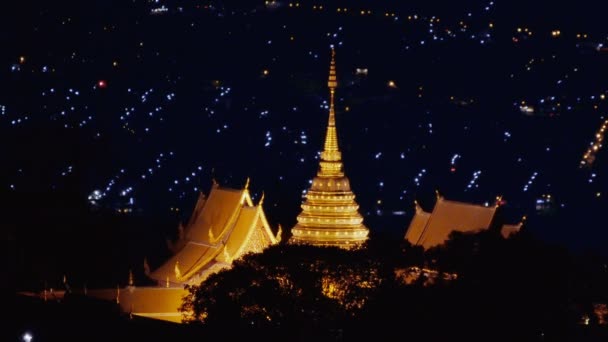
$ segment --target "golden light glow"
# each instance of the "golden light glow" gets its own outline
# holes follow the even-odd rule
[[[596,158],[596,153],[601,149],[604,137],[605,131],[608,126],[608,119],[603,122],[603,123],[600,127],[600,129],[596,132],[595,137],[595,141],[591,143],[589,147],[583,156],[580,162],[580,167],[586,166],[589,167],[592,165]]]
[[[322,152],[319,170],[306,196],[306,200],[302,205],[302,211],[297,218],[298,223],[292,230],[291,242],[318,245],[330,245],[351,248],[359,245],[366,240],[369,231],[363,224],[363,219],[358,210],[359,206],[355,201],[355,197],[350,188],[350,182],[344,174],[340,151],[338,146],[338,142],[335,118],[335,111],[334,100],[337,81],[335,66],[335,53],[332,49],[332,56],[329,75],[328,86],[330,90],[330,98],[329,117],[324,148]]]

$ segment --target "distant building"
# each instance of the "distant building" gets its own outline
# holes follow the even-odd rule
[[[505,238],[519,231],[524,221],[517,224],[503,224],[497,221],[496,213],[500,206],[499,203],[492,206],[485,206],[447,200],[438,194],[435,205],[431,212],[424,211],[416,201],[416,211],[405,235],[405,239],[414,245],[419,245],[426,249],[445,243],[452,231],[465,232],[475,232],[489,229],[492,227],[499,227],[501,235]]]
[[[253,203],[246,185],[242,190],[222,188],[214,184],[207,199],[201,192],[192,215],[185,227],[180,226],[178,240],[170,245],[175,254],[153,272],[146,271],[147,275],[157,282],[157,286],[140,287],[134,286],[132,276],[129,280],[129,286],[124,288],[89,290],[87,295],[97,298],[116,301],[125,312],[140,316],[177,322],[181,322],[182,316],[178,309],[182,303],[182,299],[187,293],[183,285],[198,285],[210,275],[222,269],[231,267],[232,261],[250,252],[257,253],[269,246],[279,242],[281,231],[274,235],[269,226],[262,208],[262,199],[256,206]],[[144,268],[150,268],[145,263]]]
[[[337,82],[335,66],[335,53],[333,49],[330,67],[328,86],[330,90],[330,98],[329,117],[324,149],[321,153],[320,167],[316,177],[312,180],[312,186],[306,194],[306,199],[302,206],[302,211],[297,218],[298,223],[292,229],[291,243],[309,244],[319,246],[338,246],[344,248],[350,248],[358,246],[367,240],[369,231],[363,224],[363,218],[358,211],[359,207],[355,200],[355,196],[351,189],[349,179],[344,175],[341,153],[338,147],[338,142],[335,118],[334,97]]]

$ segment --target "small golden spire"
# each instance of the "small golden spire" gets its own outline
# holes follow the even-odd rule
[[[244,187],[245,190],[248,190],[250,182],[250,178],[248,177],[247,176],[246,181]]]
[[[128,285],[131,286],[133,286],[134,283],[134,279],[133,274],[131,268],[129,271]]]
[[[261,206],[263,203],[265,197],[265,193],[263,191],[260,199],[258,203],[258,206]]]

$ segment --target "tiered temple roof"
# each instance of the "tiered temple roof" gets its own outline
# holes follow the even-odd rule
[[[174,245],[177,251],[171,258],[154,271],[149,276],[164,285],[168,280],[170,284],[199,283],[212,271],[230,266],[232,260],[237,259],[247,252],[260,252],[269,245],[278,243],[278,237],[273,234],[268,224],[260,203],[254,206],[247,188],[240,190],[221,188],[215,184],[207,198],[201,195],[195,207],[193,214],[179,239]]]
[[[175,254],[153,272],[149,273],[149,277],[159,282],[157,287],[143,287],[129,286],[125,288],[90,290],[89,295],[98,298],[117,301],[125,312],[129,312],[135,315],[177,322],[181,322],[181,314],[178,310],[187,291],[183,289],[185,284],[199,284],[211,274],[231,266],[232,261],[249,252],[260,252],[267,247],[279,243],[281,231],[274,235],[269,226],[262,208],[263,197],[258,204],[254,205],[247,188],[240,190],[222,188],[214,184],[208,197],[200,195],[192,215],[185,228],[181,227],[178,241],[172,244]]]
[[[490,229],[492,227],[499,225],[501,234],[505,238],[519,231],[523,223],[501,225],[496,219],[496,215],[499,205],[485,206],[447,200],[438,194],[434,209],[430,213],[425,211],[416,203],[416,211],[414,216],[405,235],[405,239],[414,245],[419,245],[427,249],[442,244],[448,239],[449,235],[452,231],[465,232],[473,232]]]
[[[337,82],[335,63],[335,53],[333,49],[330,67],[328,86],[330,91],[330,98],[329,117],[324,148],[321,154],[320,166],[316,177],[312,180],[312,185],[306,195],[306,199],[302,206],[302,211],[297,218],[298,223],[292,229],[292,237],[290,242],[326,246],[338,246],[346,248],[356,247],[367,240],[369,230],[363,224],[363,219],[358,211],[359,207],[355,200],[355,196],[350,187],[350,183],[343,170],[343,165],[338,144],[335,116],[334,99]]]

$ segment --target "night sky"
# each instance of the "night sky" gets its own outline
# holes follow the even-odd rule
[[[493,205],[496,196],[503,195],[506,220],[514,223],[527,214],[528,229],[544,239],[580,250],[606,251],[608,236],[604,216],[608,194],[605,180],[608,156],[601,145],[608,101],[608,31],[601,6],[583,1],[529,5],[524,1],[462,1],[447,6],[438,1],[332,1],[164,1],[98,1],[26,3],[1,14],[0,30],[0,196],[4,203],[14,203],[4,216],[7,222],[18,221],[31,210],[52,212],[59,202],[80,203],[93,212],[105,211],[120,215],[155,218],[171,224],[147,232],[160,238],[188,218],[199,191],[208,192],[213,178],[228,187],[241,187],[250,176],[252,193],[257,200],[265,192],[264,206],[273,228],[280,222],[286,231],[294,225],[302,197],[317,169],[327,118],[327,78],[331,46],[335,46],[339,86],[336,95],[338,133],[346,172],[371,232],[387,232],[401,239],[412,216],[414,199],[431,211],[436,189],[448,199]],[[39,225],[26,234],[9,227],[4,241],[31,239]]]

